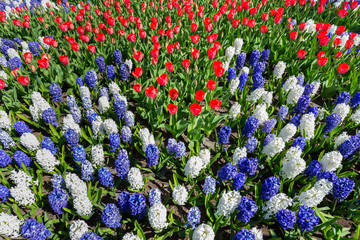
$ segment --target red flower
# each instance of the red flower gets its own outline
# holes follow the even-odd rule
[[[175,49],[179,50],[180,49],[180,45],[179,42],[175,42],[174,45]]]
[[[135,60],[140,61],[143,59],[143,54],[140,50],[138,51],[133,53],[133,56]]]
[[[159,49],[155,48],[150,51],[150,56],[154,58],[157,58],[159,55]]]
[[[274,19],[274,23],[277,24],[279,24],[281,21],[281,16],[276,16]]]
[[[39,65],[38,67],[45,69],[47,69],[49,66],[49,59],[47,58],[42,58],[38,60],[38,65]]]
[[[268,31],[268,27],[266,25],[262,25],[260,29],[261,34],[262,33],[266,33]]]
[[[203,90],[198,90],[195,95],[195,99],[198,101],[202,101],[204,99],[205,93]]]
[[[267,21],[269,17],[269,14],[267,13],[263,13],[262,15],[262,19],[263,21]]]
[[[32,54],[30,52],[26,52],[25,54],[24,52],[24,56],[25,62],[30,63],[32,62]]]
[[[95,40],[101,42],[105,42],[105,37],[104,33],[97,33],[96,38],[95,36]]]
[[[23,27],[26,28],[30,28],[30,23],[28,21],[24,21],[22,24]]]
[[[322,57],[318,59],[318,65],[321,67],[325,65],[327,63],[328,59],[326,57]]]
[[[193,50],[195,51],[191,51],[193,52],[191,53],[193,58],[196,59],[198,59],[200,55],[200,51],[198,50]]]
[[[251,8],[249,11],[250,16],[251,15],[255,15],[257,13],[257,9],[255,8]]]
[[[64,24],[61,24],[60,23],[59,28],[62,32],[67,32],[68,30],[68,26]]]
[[[18,27],[22,25],[21,24],[20,20],[16,19],[17,20],[13,20],[13,24]]]
[[[340,51],[335,54],[335,59],[339,59],[342,55],[342,52]]]
[[[342,41],[341,38],[336,38],[333,43],[334,46],[339,46],[340,45]]]
[[[0,89],[3,89],[5,86],[5,81],[1,79],[0,80]]]
[[[325,57],[325,52],[322,51],[317,54],[317,59],[319,59],[323,57]]]
[[[194,33],[196,31],[198,26],[197,25],[196,23],[192,23],[190,26],[191,29]]]
[[[198,43],[199,39],[200,41],[200,36],[198,35],[193,35],[191,36],[190,37],[190,38],[193,44],[194,42],[194,44]]]
[[[173,88],[169,91],[169,94],[170,98],[175,99],[177,98],[179,94],[177,90]]]
[[[133,43],[136,41],[136,37],[134,33],[131,33],[127,35],[127,40]]]
[[[306,23],[303,22],[299,24],[299,29],[300,31],[304,31],[306,27]]]
[[[165,62],[165,66],[169,72],[173,72],[174,70],[174,66],[171,62],[167,62],[166,64]]]
[[[144,30],[140,30],[139,33],[140,38],[145,39],[146,37],[146,31]]]
[[[232,22],[232,26],[233,28],[237,28],[239,24],[239,20],[238,19],[234,19]]]
[[[168,44],[167,47],[167,51],[170,55],[171,54],[174,52],[174,46],[172,44]]]
[[[221,44],[217,41],[214,43],[214,47],[216,50],[217,51],[221,48]]]
[[[343,26],[338,26],[338,27],[335,33],[338,35],[342,35],[345,30],[345,27]]]
[[[248,23],[249,28],[253,28],[255,25],[255,19],[250,19]]]
[[[151,87],[147,87],[145,90],[145,93],[147,97],[154,99],[156,98],[157,94],[157,88],[152,87],[154,86],[149,86]]]
[[[152,63],[153,65],[157,65],[158,61],[158,58],[156,57],[152,57]]]
[[[214,90],[216,86],[216,82],[212,80],[210,80],[206,83],[208,84],[206,85],[209,90],[212,91]]]
[[[190,110],[193,115],[196,116],[200,114],[202,110],[202,107],[197,103],[192,104],[190,106]]]
[[[222,102],[220,101],[222,100],[212,99],[210,102],[210,107],[214,110],[216,110],[220,108]]]
[[[216,57],[217,51],[215,48],[209,48],[208,53],[208,58],[210,59],[214,59]]]
[[[219,68],[215,68],[215,75],[218,77],[222,77],[225,71],[223,67],[217,67]]]
[[[78,43],[75,43],[71,44],[71,49],[75,51],[79,51],[80,49],[80,45]]]
[[[338,13],[338,16],[342,18],[346,16],[348,12],[344,9],[340,9]]]
[[[347,40],[345,44],[345,48],[348,49],[349,49],[353,46],[354,42],[351,40]]]
[[[138,78],[142,76],[143,72],[142,68],[135,68],[134,72],[132,72],[133,75],[137,78]]]
[[[190,60],[186,59],[185,58],[182,62],[182,67],[183,65],[184,69],[188,69],[188,68],[190,65]]]
[[[343,63],[339,65],[338,69],[338,73],[341,74],[346,74],[344,73],[348,72],[349,68],[349,65],[346,63]]]
[[[24,86],[27,86],[29,83],[29,77],[28,76],[24,77],[25,76],[19,76],[17,79],[20,84]]]
[[[68,56],[64,55],[59,56],[59,59],[62,64],[67,65],[68,65],[69,61],[69,60]]]
[[[159,84],[159,85],[163,86],[167,85],[169,78],[167,74],[163,74],[159,77],[157,77],[157,81]]]
[[[170,29],[166,31],[166,34],[169,39],[172,39],[174,36],[174,31]]]
[[[291,40],[295,40],[297,38],[298,34],[297,32],[291,32],[290,34],[290,38]]]
[[[175,105],[171,103],[169,104],[168,105],[168,109],[169,113],[173,115],[176,114],[176,113],[178,109],[179,108]]]
[[[141,84],[138,83],[134,85],[133,88],[137,93],[141,91],[142,87]]]
[[[112,35],[114,33],[114,29],[111,27],[107,27],[106,30],[109,35]]]
[[[307,53],[307,51],[305,50],[299,50],[297,54],[297,57],[300,59],[304,59]]]
[[[89,45],[88,47],[88,51],[93,54],[96,52],[96,46],[92,45]]]

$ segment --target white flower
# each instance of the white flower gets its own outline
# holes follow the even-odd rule
[[[91,98],[90,92],[89,88],[85,86],[81,86],[80,89],[80,95],[82,99],[86,97]]]
[[[254,226],[251,230],[251,231],[254,235],[255,236],[255,240],[263,240],[263,234],[261,230],[262,229],[258,229],[255,227]]]
[[[186,177],[196,178],[204,167],[204,162],[202,159],[202,158],[196,156],[192,156],[187,162],[185,166],[184,171]]]
[[[188,192],[186,188],[180,185],[178,185],[173,189],[172,196],[177,205],[184,205],[187,201],[188,196]]]
[[[336,148],[342,144],[344,142],[350,138],[350,136],[346,133],[348,132],[344,132],[340,134],[335,140],[335,142],[334,147]]]
[[[92,149],[91,154],[93,165],[96,168],[100,166],[103,166],[105,163],[104,153],[102,144],[98,144],[94,146],[92,146]]]
[[[102,120],[100,116],[97,116],[95,120],[92,123],[92,130],[94,138],[97,139],[97,137],[101,134],[103,129],[102,124],[103,124]]]
[[[306,162],[301,158],[291,158],[291,159],[285,162],[285,164],[283,161],[283,165],[280,171],[280,175],[285,178],[293,179],[306,169]]]
[[[44,43],[44,39],[45,37],[38,36],[40,37],[38,37],[40,45],[45,49],[47,50],[51,47],[50,46]]]
[[[316,25],[314,21],[315,20],[309,19],[310,20],[306,21],[306,25],[305,30],[307,33],[315,33],[316,31]]]
[[[148,129],[146,128],[144,128],[139,131],[139,135],[142,141],[142,148],[143,152],[145,152],[148,145],[151,144],[155,144],[154,136],[151,134],[150,133]]]
[[[347,116],[350,111],[350,106],[344,103],[340,103],[342,104],[337,104],[335,108],[333,109],[333,113],[337,113],[342,119],[343,120],[344,120],[346,116]]]
[[[207,149],[202,149],[199,154],[199,156],[203,161],[205,169],[210,162],[211,158],[211,156],[210,151]]]
[[[291,105],[292,105],[296,104],[303,93],[304,91],[304,87],[300,85],[295,85],[290,91],[288,94],[287,99],[287,103]]]
[[[149,208],[148,213],[148,219],[150,224],[153,229],[160,230],[160,231],[168,226],[167,219],[167,215],[166,208],[163,204],[159,203],[155,203],[154,205]]]
[[[4,111],[0,110],[0,129],[4,129],[8,131],[11,131],[11,125],[12,125],[7,113]]]
[[[235,47],[230,46],[226,49],[225,54],[227,58],[227,62],[230,62],[233,57],[235,53]]]
[[[334,34],[335,34],[336,30],[337,30],[338,26],[337,26],[333,24],[333,26],[332,24],[328,32]]]
[[[44,148],[39,150],[36,153],[36,160],[43,169],[48,172],[54,171],[55,166],[59,165],[60,163],[51,152],[47,149]]]
[[[257,89],[251,92],[251,94],[247,97],[247,101],[251,102],[251,105],[258,101],[263,95],[266,91],[265,92],[264,88],[257,88]]]
[[[318,121],[320,121],[324,119],[326,110],[323,108],[318,108],[318,117],[317,115]]]
[[[217,206],[217,209],[215,214],[219,216],[224,215],[226,219],[227,218],[234,212],[240,202],[241,198],[241,196],[239,192],[234,190],[228,192],[224,191],[221,197]]]
[[[13,170],[12,170],[10,178],[16,185],[24,185],[28,187],[33,184],[32,177],[28,175],[24,171],[20,170],[19,171]]]
[[[268,106],[270,106],[272,102],[273,98],[273,92],[271,91],[269,92],[264,92],[264,93],[261,98],[262,102],[263,103],[267,105]]]
[[[31,96],[32,101],[33,105],[39,109],[40,114],[42,114],[42,112],[50,108],[51,108],[50,104],[43,98],[39,92],[33,92]]]
[[[316,94],[320,87],[320,81],[315,81],[310,84],[314,85],[314,88],[311,94],[310,93],[310,97],[314,96]]]
[[[294,76],[290,76],[285,82],[282,88],[283,88],[284,92],[286,93],[288,92],[296,86],[298,81],[296,77]]]
[[[92,204],[90,200],[87,196],[78,196],[74,198],[73,204],[75,209],[79,215],[92,216],[93,214],[93,208]]]
[[[76,220],[71,223],[69,231],[70,239],[73,240],[80,240],[80,239],[84,233],[86,233],[88,230],[88,226],[85,221],[81,220]]]
[[[7,51],[7,55],[9,56],[9,59],[13,59],[15,57],[19,57],[17,58],[21,59],[19,55],[15,49],[11,48],[10,47]]]
[[[38,122],[40,113],[40,109],[33,105],[30,105],[29,109],[31,116],[35,122]]]
[[[245,147],[239,148],[241,147],[237,147],[234,152],[232,158],[232,163],[233,165],[237,165],[240,159],[244,157],[247,157],[247,151]]]
[[[324,171],[334,171],[338,169],[340,165],[343,158],[341,154],[337,151],[333,151],[324,154],[319,162],[321,164],[323,172]]]
[[[229,92],[230,90],[231,95],[234,95],[236,90],[238,89],[240,81],[238,77],[231,79],[229,87]]]
[[[360,108],[358,109],[351,115],[350,120],[356,123],[357,124],[359,124],[360,122]]]
[[[285,193],[278,193],[267,201],[267,202],[264,203],[263,208],[263,212],[267,212],[266,213],[264,217],[265,219],[269,219],[276,214],[279,210],[284,209],[292,205],[292,199],[288,197]]]
[[[266,111],[266,104],[261,104],[257,105],[252,116],[258,119],[259,126],[260,125],[262,125],[267,119],[268,121],[268,117],[269,117],[267,112]]]
[[[279,61],[276,65],[273,72],[273,76],[277,79],[281,79],[283,74],[284,74],[284,72],[286,68],[286,63],[282,61]]]
[[[126,233],[123,237],[122,240],[141,240],[140,237],[139,238],[136,234],[135,236],[132,232],[128,232],[130,233]]]
[[[131,189],[139,190],[140,189],[144,187],[144,183],[143,178],[141,174],[140,169],[136,168],[137,167],[132,167],[129,171],[127,179],[130,185]]]
[[[230,61],[225,61],[224,63],[223,61],[223,66],[222,66],[224,70],[224,72],[228,71],[229,65],[230,65]]]
[[[72,129],[75,130],[78,135],[81,136],[81,132],[80,127],[74,120],[71,114],[67,114],[66,117],[64,117],[62,125],[62,131],[64,135],[68,129]]]
[[[299,204],[305,205],[310,207],[314,207],[320,204],[326,195],[331,191],[333,186],[332,182],[329,181],[325,179],[321,179],[315,183],[313,187],[303,192],[298,196],[297,201],[301,203]]]
[[[215,238],[215,234],[211,226],[208,225],[203,223],[196,227],[196,228],[193,233],[192,238],[194,240],[214,240]]]
[[[127,59],[124,61],[124,65],[125,63],[129,68],[129,74],[131,72],[133,65],[132,60],[131,59]]]
[[[313,138],[314,138],[315,130],[315,117],[312,113],[308,113],[308,114],[303,115],[300,121],[299,129],[301,134],[307,141]]]
[[[110,81],[109,87],[109,91],[112,92],[110,93],[114,95],[115,93],[119,93],[120,91],[120,87],[113,81],[111,83]]]
[[[231,107],[229,111],[229,118],[233,120],[236,119],[239,114],[240,114],[241,110],[241,105],[237,102],[235,102]]]
[[[7,80],[8,79],[8,75],[6,74],[7,73],[2,70],[0,70],[0,78],[4,80]]]
[[[302,150],[298,147],[290,147],[283,158],[282,163],[285,164],[285,163],[293,158],[301,158]]]
[[[242,72],[243,73],[249,74],[249,70],[250,71],[248,67],[244,66],[241,70],[239,75],[237,76],[241,76]]]
[[[30,133],[24,133],[20,138],[20,142],[26,149],[30,151],[34,151],[40,148],[40,143],[34,134]]]
[[[102,124],[103,129],[104,129],[106,134],[109,136],[113,133],[118,133],[118,128],[115,121],[112,119],[105,119]]]
[[[98,100],[99,107],[100,113],[102,113],[107,112],[110,107],[110,106],[107,96],[101,96]]]
[[[15,201],[19,202],[19,205],[23,206],[27,206],[35,203],[35,196],[33,192],[24,184],[20,184],[18,185],[10,188],[10,194],[15,200]]]
[[[283,151],[285,147],[285,144],[282,138],[280,137],[275,137],[274,139],[270,141],[267,145],[265,145],[262,151],[263,153],[267,155],[271,158],[277,154]]]
[[[241,53],[242,45],[243,47],[243,39],[241,38],[236,38],[234,42],[235,54],[237,55]]]
[[[279,138],[280,136],[284,141],[285,143],[289,141],[295,134],[297,130],[296,126],[294,124],[290,123],[288,123],[288,124],[284,126],[281,130],[279,134]]]
[[[358,33],[354,39],[353,39],[355,47],[356,45],[357,47],[360,43],[360,36]]]
[[[20,237],[20,230],[22,223],[23,225],[23,220],[19,220],[17,216],[8,214],[4,212],[3,212],[1,213],[0,214],[0,235],[2,235],[11,238],[15,238]]]

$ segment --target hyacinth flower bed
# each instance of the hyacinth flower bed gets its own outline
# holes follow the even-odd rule
[[[51,1],[47,0],[15,1],[0,1],[0,239],[69,239],[73,240],[102,239],[144,240],[149,239],[183,239],[204,240],[223,239],[246,240],[275,239],[360,239],[360,132],[359,48],[360,42],[359,1],[328,0],[244,1],[239,0],[139,1]]]

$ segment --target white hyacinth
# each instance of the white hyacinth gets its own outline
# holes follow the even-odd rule
[[[42,112],[50,108],[51,107],[49,103],[43,98],[39,92],[33,92],[31,96],[32,101],[33,105],[39,109],[40,114],[42,114]]]
[[[34,151],[40,148],[40,143],[34,134],[30,133],[24,133],[20,138],[20,142],[26,149],[30,151]]]
[[[196,156],[192,156],[187,162],[185,166],[184,171],[186,177],[196,178],[200,173],[204,166],[205,165],[203,160],[202,159],[202,158]]]
[[[132,232],[128,232],[130,233],[126,233],[123,237],[122,240],[141,240],[140,237],[139,238],[136,234],[135,236]]]
[[[94,146],[92,146],[91,156],[92,158],[93,166],[96,168],[102,166],[105,164],[104,152],[102,144],[98,144]]]
[[[12,169],[10,178],[15,184],[16,185],[24,185],[28,187],[33,184],[38,185],[38,181],[33,181],[31,176],[30,176],[25,172],[22,170],[17,171]]]
[[[118,133],[118,128],[115,121],[112,119],[105,119],[102,124],[102,127],[107,135],[108,136],[109,136],[113,133]]]
[[[237,55],[241,53],[242,45],[243,47],[243,39],[241,38],[236,38],[234,42],[235,54]]]
[[[54,171],[55,166],[59,165],[60,163],[51,152],[47,149],[44,148],[39,150],[36,153],[36,160],[39,164],[45,171],[50,172]]]
[[[124,64],[128,66],[129,68],[129,72],[130,74],[133,66],[133,63],[131,59],[126,59],[124,62]]]
[[[64,117],[62,125],[62,131],[64,135],[68,129],[72,129],[75,130],[78,135],[81,136],[81,131],[80,127],[74,120],[71,114],[68,114]]]
[[[4,80],[7,80],[8,79],[8,75],[6,74],[7,73],[2,70],[0,70],[0,78]]]
[[[107,112],[110,107],[110,106],[107,96],[101,96],[98,100],[98,102],[100,113],[104,113]]]
[[[284,164],[288,161],[293,158],[301,158],[302,150],[298,147],[292,147],[294,146],[290,147],[283,158],[282,163]]]
[[[231,95],[234,95],[236,90],[238,89],[240,82],[239,78],[238,77],[234,77],[236,78],[231,79],[229,87],[229,92],[230,90]]]
[[[167,219],[167,214],[166,207],[161,203],[156,203],[148,209],[148,219],[150,224],[152,228],[160,231],[168,226]]]
[[[224,70],[224,72],[228,71],[228,69],[230,65],[230,61],[225,61],[224,63],[223,61],[223,66],[222,66]]]
[[[270,141],[267,145],[266,144],[261,152],[267,155],[271,158],[275,156],[276,154],[281,152],[283,151],[285,147],[285,143],[281,137],[275,137],[274,139]]]
[[[315,20],[310,19],[306,21],[306,25],[305,30],[307,33],[315,33],[316,31],[316,25],[314,21]]]
[[[266,93],[265,89],[263,88],[257,88],[256,90],[252,91],[250,95],[247,98],[247,102],[248,100],[251,104],[252,105],[256,102],[262,97],[264,93]]]
[[[260,104],[258,105],[257,105],[252,116],[258,119],[259,126],[260,125],[261,125],[269,118],[268,114],[266,110],[266,104]]]
[[[286,67],[286,63],[282,61],[279,61],[276,65],[273,72],[273,76],[277,79],[281,79],[283,74],[284,74]]]
[[[279,137],[281,137],[285,143],[289,141],[295,134],[297,130],[297,128],[294,124],[290,123],[288,123],[288,124],[284,126],[281,130],[279,134]]]
[[[184,186],[178,185],[173,189],[172,196],[176,204],[181,205],[185,205],[186,201],[187,203],[188,196],[188,192],[186,188]]]
[[[300,121],[299,129],[301,134],[305,139],[307,141],[313,138],[314,138],[315,130],[315,117],[312,113],[308,113],[303,115]]]
[[[242,73],[244,73],[249,74],[250,70],[248,67],[244,66],[241,70],[239,75],[240,77]]]
[[[288,94],[287,99],[287,104],[292,105],[298,104],[297,103],[299,99],[302,95],[304,91],[304,87],[300,85],[295,85],[290,91]]]
[[[227,62],[230,62],[232,59],[235,53],[235,47],[230,46],[226,49],[225,54],[227,58]]]
[[[192,238],[194,240],[213,240],[215,239],[215,235],[214,231],[211,226],[208,225],[203,223],[196,227],[196,228],[193,233]]]
[[[132,189],[139,190],[143,188],[144,187],[144,183],[143,178],[141,174],[140,169],[136,168],[137,167],[132,167],[129,171],[127,179],[130,185],[131,190]]]
[[[80,240],[80,239],[83,235],[85,233],[88,231],[88,226],[86,222],[82,220],[76,220],[71,223],[69,231],[70,239],[73,240]]]
[[[14,48],[10,48],[7,50],[7,54],[9,57],[9,59],[14,59],[12,58],[19,57],[17,58],[21,59],[19,55],[15,49]]]
[[[351,115],[350,120],[356,123],[357,124],[359,124],[360,122],[360,108],[358,109]]]
[[[210,162],[211,158],[211,156],[210,151],[207,149],[202,149],[199,154],[199,156],[203,161],[205,169]]]
[[[153,134],[151,134],[147,128],[144,128],[139,131],[140,140],[141,138],[142,142],[142,148],[143,152],[145,152],[148,145],[151,144],[155,144],[155,142]]]
[[[110,93],[114,95],[115,93],[119,93],[120,91],[120,87],[113,81],[111,83],[110,81],[109,87],[109,91],[112,92]]]
[[[323,172],[324,171],[336,171],[339,167],[341,163],[343,158],[341,154],[337,151],[333,151],[324,154],[319,162],[321,164]]]
[[[82,99],[86,97],[91,98],[91,96],[89,88],[85,86],[81,86],[80,89],[80,95]]]
[[[261,230],[262,229],[256,229],[258,228],[255,227],[251,228],[251,232],[254,234],[255,238],[255,240],[263,240],[263,234]]]
[[[237,165],[240,159],[244,157],[247,157],[247,151],[245,147],[239,148],[241,147],[237,147],[234,152],[232,158],[232,163],[233,165]]]
[[[221,197],[217,206],[217,209],[215,214],[219,216],[224,215],[226,219],[227,218],[235,211],[239,204],[241,199],[241,197],[240,192],[232,190],[234,191],[224,192],[223,193]]]
[[[320,85],[320,81],[315,81],[310,83],[315,86],[314,87],[314,88],[311,94],[310,93],[310,97],[314,96],[318,91],[320,87],[321,83]]]
[[[285,82],[282,88],[283,88],[284,92],[286,93],[288,92],[296,86],[298,81],[296,77],[294,76],[290,76]]]
[[[11,238],[15,238],[20,237],[20,230],[22,223],[23,225],[23,220],[19,220],[17,216],[5,213],[6,212],[2,212],[1,214],[0,212],[0,235],[5,236]]]
[[[12,125],[8,115],[5,111],[0,110],[0,129],[5,129],[3,130],[11,131],[11,127]]]
[[[326,195],[331,191],[333,186],[332,182],[329,181],[325,179],[321,179],[314,184],[314,186],[306,191],[302,192],[297,198],[297,200],[300,204],[305,205],[310,207],[314,207],[320,204]]]
[[[344,120],[349,113],[350,111],[350,106],[344,103],[340,103],[342,104],[337,104],[335,108],[333,109],[333,113],[335,113],[339,115],[342,119],[342,121]]]
[[[236,119],[239,114],[240,114],[241,110],[241,105],[237,102],[235,102],[231,107],[229,111],[229,118],[233,120]]]
[[[35,203],[35,196],[34,194],[27,186],[23,185],[18,185],[14,187],[11,187],[10,190],[10,194],[15,200],[15,201],[19,202],[19,205],[23,206],[27,206]]]
[[[87,196],[76,196],[78,197],[74,197],[73,203],[74,207],[79,215],[91,216],[93,213],[93,208],[92,204],[90,200]]]
[[[335,148],[339,147],[342,143],[349,139],[350,137],[347,132],[345,132],[341,133],[335,140],[334,147]]]
[[[290,198],[284,193],[279,193],[269,199],[268,201],[264,203],[263,208],[263,212],[267,212],[266,213],[264,217],[265,219],[269,219],[276,214],[279,210],[288,208],[288,207],[292,205],[293,200]]]
[[[263,104],[267,104],[265,105],[270,106],[273,100],[273,92],[271,91],[265,91],[261,98]]]
[[[39,36],[38,39],[40,44],[44,49],[48,50],[50,47],[50,46],[44,43],[44,38],[46,37],[43,37]]]
[[[291,159],[285,162],[285,164],[283,161],[283,165],[280,171],[280,175],[285,178],[293,179],[306,169],[306,162],[301,158],[291,158]]]
[[[103,132],[103,122],[100,116],[97,116],[95,120],[92,123],[92,128],[93,136],[96,140],[97,139],[99,135]]]

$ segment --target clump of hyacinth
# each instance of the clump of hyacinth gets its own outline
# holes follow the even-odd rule
[[[80,239],[81,240],[103,240],[103,238],[102,238],[95,233],[93,232],[87,231],[89,232],[84,233]]]
[[[56,83],[52,83],[50,86],[50,93],[52,97],[52,100],[55,102],[62,102],[62,91],[60,86]]]
[[[255,214],[258,208],[255,201],[247,197],[242,197],[239,204],[237,208],[239,211],[240,212],[236,215],[239,220],[245,222],[246,225]]]
[[[129,160],[127,151],[125,149],[121,149],[123,150],[120,150],[116,160],[115,161],[115,167],[118,174],[121,180],[123,180],[127,178],[130,168],[130,162]]]
[[[256,158],[250,158],[244,157],[240,159],[238,163],[238,167],[239,171],[250,176],[254,176],[257,169],[258,163],[258,159]]]
[[[51,139],[52,138],[46,137],[45,138],[41,140],[41,147],[47,149],[54,155],[58,152],[58,149],[55,144]]]
[[[146,214],[146,198],[140,193],[133,193],[129,198],[128,202],[131,215],[140,219]]]
[[[218,138],[219,144],[224,145],[224,144],[228,144],[229,142],[230,137],[231,133],[231,128],[229,126],[225,126],[221,128],[219,134],[218,133]]]
[[[315,215],[316,213],[314,210],[309,207],[305,205],[301,205],[299,208],[297,219],[297,221],[296,222],[299,227],[301,231],[305,231],[306,232],[312,231],[315,226],[318,225],[320,218]]]
[[[259,123],[258,119],[257,119],[254,117],[250,116],[245,123],[244,127],[242,131],[242,134],[249,138],[250,137],[253,135],[258,127]]]
[[[336,200],[340,202],[347,198],[350,193],[354,187],[355,185],[354,181],[350,179],[347,177],[341,177],[336,180],[335,181],[333,187],[333,195]]]
[[[246,175],[240,172],[238,173],[234,176],[232,185],[236,191],[238,191],[242,189],[245,183],[246,179]]]
[[[21,121],[18,121],[14,123],[14,127],[17,132],[20,136],[25,133],[32,133],[31,129],[29,127],[25,122]]]
[[[235,211],[239,204],[241,199],[240,193],[237,191],[227,191],[229,192],[224,191],[218,203],[216,212],[215,214],[219,216],[224,215],[226,219],[227,218]]]
[[[218,172],[218,175],[221,181],[225,181],[233,179],[237,173],[237,169],[236,166],[235,166],[230,163],[228,163],[222,167],[221,168]]]
[[[97,80],[98,80],[96,72],[93,70],[89,70],[85,75],[85,81],[88,86],[92,88],[96,86],[97,84]]]
[[[252,233],[253,232],[244,228],[240,230],[235,234],[235,235],[233,239],[234,240],[255,240],[255,235]]]
[[[0,184],[0,203],[3,203],[8,200],[10,196],[10,193],[9,189],[5,186],[4,185]]]
[[[103,167],[99,169],[98,174],[99,180],[101,185],[105,187],[113,187],[114,183],[114,180],[112,175],[110,171],[107,167]]]
[[[172,196],[176,204],[181,205],[185,205],[186,201],[187,203],[188,196],[188,192],[186,188],[184,186],[178,185],[173,189]]]
[[[185,145],[182,141],[176,142],[176,140],[172,138],[171,137],[168,141],[167,150],[170,155],[172,155],[174,154],[176,158],[180,159],[185,155],[186,149]]]
[[[305,168],[304,174],[310,177],[311,178],[312,178],[319,174],[321,170],[321,164],[316,160],[312,160],[314,161],[311,161],[306,169]]]
[[[116,206],[115,204],[109,203],[104,208],[101,217],[102,220],[105,225],[111,228],[116,228],[120,227],[121,223],[120,224],[121,216],[119,210]]]
[[[296,221],[296,216],[295,212],[292,211],[288,209],[280,209],[276,214],[276,219],[277,221],[284,230],[292,229]]]
[[[35,219],[33,218],[29,218],[31,219],[26,220],[22,226],[21,229],[21,235],[27,239],[40,240],[48,239],[51,234],[51,232],[43,225],[44,224],[39,222]]]
[[[209,194],[207,193],[213,194],[215,192],[216,188],[216,180],[210,176],[207,176],[205,179],[204,185],[203,186],[203,190],[204,194]]]
[[[150,190],[148,195],[150,206],[151,206],[157,203],[161,203],[161,193],[159,189],[155,188],[154,188]]]
[[[215,236],[214,230],[213,230],[211,226],[208,225],[203,223],[204,224],[201,224],[197,227],[196,228],[193,233],[192,238],[194,240],[205,240],[203,239],[210,240],[214,240]]]
[[[195,206],[195,207],[190,208],[190,209],[187,216],[187,223],[185,223],[185,226],[187,226],[191,225],[191,229],[193,229],[197,226],[196,225],[200,224],[201,213],[200,212],[199,208]]]
[[[159,152],[158,147],[154,144],[149,144],[146,149],[145,153],[147,160],[147,162],[149,166],[158,165],[159,159]]]
[[[63,207],[67,207],[68,203],[69,194],[63,189],[54,189],[49,195],[49,197],[48,197],[50,205],[55,213],[61,215],[63,212]]]

